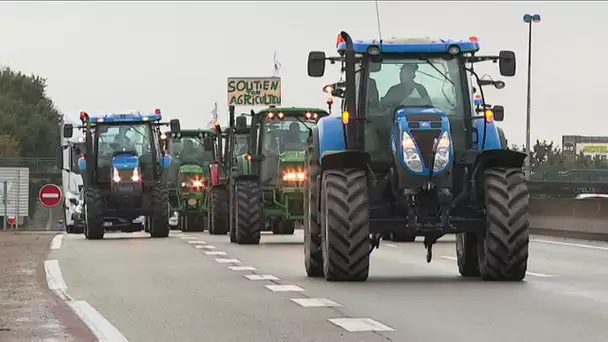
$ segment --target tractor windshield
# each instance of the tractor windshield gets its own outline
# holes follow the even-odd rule
[[[215,158],[212,150],[206,150],[204,147],[203,141],[197,137],[182,137],[180,138],[173,138],[170,143],[169,152],[171,155],[176,157],[180,164],[192,163],[200,165],[210,164],[208,163]]]
[[[248,152],[249,142],[250,139],[249,134],[238,134],[234,136],[236,137],[235,138],[234,155],[237,156],[246,154]]]
[[[460,76],[460,65],[459,60],[455,58],[448,60],[441,58],[415,59],[391,59],[385,58],[380,66],[370,70],[381,69],[370,73],[370,80],[368,84],[368,116],[375,116],[392,115],[395,108],[399,106],[434,107],[441,110],[450,116],[462,116],[464,101]]]
[[[290,151],[304,151],[309,131],[308,127],[302,122],[295,117],[290,117],[288,116],[281,120],[264,120],[263,127],[263,154],[270,153],[280,153]]]
[[[153,149],[150,138],[151,131],[149,125],[145,124],[136,124],[115,126],[98,125],[95,134],[97,138],[98,148],[98,167],[109,166],[111,162],[112,155],[117,152],[132,152],[140,157],[148,155],[151,156]]]

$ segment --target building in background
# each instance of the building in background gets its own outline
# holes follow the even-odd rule
[[[576,158],[581,152],[585,155],[594,158],[596,155],[603,159],[608,159],[608,136],[584,136],[564,135],[562,138],[562,148],[566,163],[567,162],[575,162]]]

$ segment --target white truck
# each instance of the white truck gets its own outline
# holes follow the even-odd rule
[[[80,157],[79,144],[84,142],[84,135],[78,131],[74,131],[74,137],[68,139],[62,138],[61,146],[69,146],[63,150],[62,190],[64,197],[64,204],[63,202],[65,228],[67,233],[74,233],[78,234],[83,233],[83,225],[79,210],[82,206],[79,207],[80,201],[83,200],[80,195],[83,185],[83,181],[82,177],[77,171],[76,167],[78,158]],[[66,123],[78,124],[77,120],[71,120],[67,115],[63,117]]]

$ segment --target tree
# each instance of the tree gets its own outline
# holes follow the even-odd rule
[[[51,157],[55,155],[55,151],[60,142],[59,127],[62,117],[52,101],[46,94],[46,79],[35,75],[27,76],[20,72],[16,72],[8,68],[0,68],[0,156],[13,155],[17,154],[23,157]]]

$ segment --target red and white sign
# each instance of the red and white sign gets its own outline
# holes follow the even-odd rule
[[[8,216],[7,219],[8,224],[11,225],[15,225],[16,223],[16,217],[14,216]]]
[[[57,185],[53,184],[45,184],[41,189],[39,193],[39,198],[41,202],[44,206],[48,208],[52,208],[57,206],[61,203],[62,195],[62,191]]]

